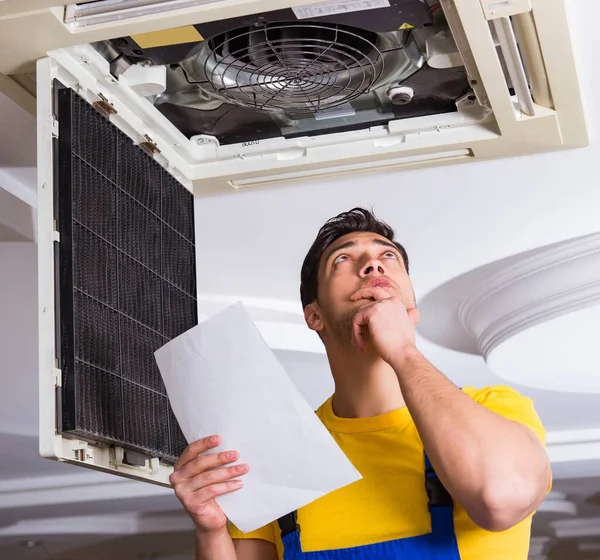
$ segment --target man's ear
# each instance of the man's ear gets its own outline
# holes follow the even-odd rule
[[[324,324],[321,316],[319,307],[317,303],[313,301],[313,303],[307,305],[304,310],[304,315],[307,326],[312,330],[317,332],[321,332],[324,328]]]

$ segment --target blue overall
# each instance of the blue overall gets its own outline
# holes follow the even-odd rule
[[[300,538],[300,527],[297,522],[297,512],[290,513],[279,520],[284,550],[284,560],[461,560],[454,530],[452,499],[439,480],[426,455],[425,456],[425,479],[432,529],[431,533],[423,535],[351,548],[309,552],[302,552]]]

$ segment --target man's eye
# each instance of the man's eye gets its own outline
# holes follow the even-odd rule
[[[396,259],[399,257],[392,251],[386,251],[383,256],[387,258],[392,258]]]
[[[344,254],[342,254],[335,258],[334,263],[334,264],[338,264],[341,262],[342,262],[348,258],[348,256]]]

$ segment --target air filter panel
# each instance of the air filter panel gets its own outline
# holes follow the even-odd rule
[[[82,438],[112,444],[172,463],[187,444],[173,415],[153,352],[197,323],[193,198],[188,191],[92,106],[67,87],[57,90],[57,109],[60,132],[57,149],[58,190],[57,217],[60,240],[58,244],[57,274],[59,289],[57,311],[57,336],[62,383],[59,406],[59,431]]]

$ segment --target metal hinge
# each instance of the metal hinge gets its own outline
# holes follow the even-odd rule
[[[58,138],[59,136],[59,124],[58,120],[54,119],[53,118],[52,125],[52,135],[54,138]]]
[[[110,114],[116,114],[117,112],[113,105],[109,103],[105,96],[102,93],[97,94],[100,99],[93,103],[93,107],[107,118],[110,118]]]
[[[160,153],[160,151],[156,145],[148,135],[143,135],[146,140],[138,144],[143,150],[151,156],[153,156],[157,153]]]

